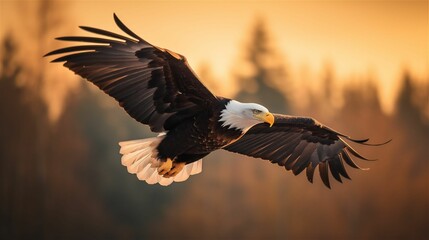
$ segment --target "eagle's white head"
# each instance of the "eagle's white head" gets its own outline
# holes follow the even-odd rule
[[[253,126],[259,123],[267,122],[271,127],[274,123],[274,116],[269,112],[267,108],[261,105],[254,103],[243,103],[233,100],[232,100],[227,103],[224,110],[222,110],[219,121],[223,122],[222,127],[235,128],[245,132]]]

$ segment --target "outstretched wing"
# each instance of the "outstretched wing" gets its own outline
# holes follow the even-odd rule
[[[56,50],[44,55],[67,54],[52,61],[53,62],[65,62],[64,66],[91,82],[109,95],[116,99],[131,117],[144,124],[148,124],[155,133],[171,129],[176,123],[191,116],[196,112],[207,107],[217,99],[198,79],[190,68],[185,58],[181,55],[168,50],[154,46],[144,40],[130,30],[114,14],[114,19],[119,28],[130,36],[124,36],[103,30],[90,27],[79,27],[85,30],[102,36],[105,38],[89,37],[61,37],[57,40],[91,43],[90,45],[73,46]]]
[[[297,175],[306,169],[307,179],[312,183],[315,169],[319,165],[319,171],[322,181],[330,189],[329,175],[329,170],[334,178],[338,181],[342,182],[341,176],[350,179],[344,167],[344,162],[354,168],[362,169],[351,159],[350,153],[359,159],[368,160],[359,154],[344,141],[339,137],[343,137],[354,142],[367,145],[366,140],[354,140],[331,129],[321,124],[312,118],[296,117],[275,114],[275,124],[271,127],[265,123],[256,125],[249,130],[244,136],[237,141],[225,147],[225,150],[250,156],[265,159],[284,167]]]

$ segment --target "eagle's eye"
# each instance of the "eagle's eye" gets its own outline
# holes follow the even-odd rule
[[[260,114],[262,111],[261,110],[253,109],[252,110],[253,114]]]

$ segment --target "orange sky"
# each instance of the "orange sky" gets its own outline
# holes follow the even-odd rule
[[[186,56],[195,70],[203,63],[210,64],[216,77],[225,82],[224,95],[229,95],[236,91],[227,85],[236,64],[241,55],[246,39],[256,16],[261,16],[265,19],[273,41],[273,46],[277,47],[286,61],[293,79],[300,80],[303,69],[307,69],[314,78],[319,77],[327,63],[333,66],[337,80],[347,80],[355,78],[372,76],[382,87],[382,102],[385,109],[390,109],[400,76],[404,68],[408,68],[418,80],[429,80],[428,53],[428,1],[249,1],[113,1],[91,0],[89,1],[64,1],[64,7],[70,10],[71,25],[88,25],[118,31],[113,22],[111,13],[115,12],[133,30],[151,43],[174,50]],[[9,0],[1,0],[0,11],[1,17],[0,34],[4,34],[5,29],[17,24],[17,1],[21,6],[30,4],[35,1]]]

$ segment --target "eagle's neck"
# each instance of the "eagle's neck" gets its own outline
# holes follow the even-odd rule
[[[246,111],[252,104],[250,103],[242,103],[234,100],[230,100],[225,106],[220,115],[219,122],[221,122],[223,127],[230,129],[234,129],[240,130],[244,133],[250,129],[253,126],[261,122],[257,120],[248,115]]]

